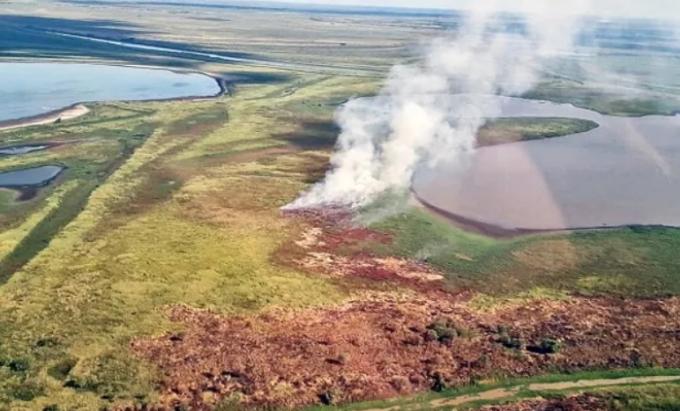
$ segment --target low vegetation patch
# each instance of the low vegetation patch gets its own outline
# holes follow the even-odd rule
[[[636,227],[595,231],[585,231],[545,236],[529,236],[510,239],[496,239],[467,232],[442,219],[419,209],[410,208],[382,221],[371,224],[371,228],[389,235],[394,240],[389,243],[364,243],[364,249],[380,255],[396,255],[425,262],[441,271],[452,289],[461,290],[470,288],[494,298],[500,298],[496,303],[525,300],[534,292],[541,289],[541,294],[559,296],[565,293],[581,293],[591,295],[614,295],[634,297],[658,297],[680,294],[680,288],[677,273],[667,261],[671,261],[675,248],[680,246],[680,229],[655,227],[642,229]],[[496,304],[488,297],[483,305]]]
[[[517,142],[559,137],[581,133],[589,131],[598,127],[598,123],[588,120],[566,118],[516,117],[518,118],[500,118],[489,122],[478,131],[477,142],[478,146],[489,146]]]

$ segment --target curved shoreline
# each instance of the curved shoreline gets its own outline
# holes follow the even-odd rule
[[[36,115],[0,121],[0,133],[7,131],[33,126],[54,124],[60,121],[72,120],[88,114],[91,110],[85,105],[89,104],[119,102],[136,102],[140,103],[149,102],[190,101],[216,99],[229,93],[229,89],[225,80],[219,76],[205,72],[190,70],[177,70],[165,67],[117,64],[72,62],[72,64],[95,64],[107,66],[113,66],[148,69],[155,70],[162,70],[179,73],[189,73],[200,74],[210,78],[215,81],[219,89],[217,93],[211,95],[199,96],[189,96],[153,99],[131,100],[113,100],[85,101],[77,102],[61,108]]]
[[[86,107],[83,103],[76,103],[69,106],[37,115],[15,119],[0,121],[0,132],[10,130],[32,126],[41,125],[53,124],[59,121],[75,119],[89,113],[90,109]]]
[[[661,228],[680,229],[680,227],[657,224],[650,225],[633,223],[613,226],[602,226],[584,227],[562,228],[531,229],[525,228],[508,228],[484,222],[471,219],[445,210],[431,204],[419,197],[415,191],[411,189],[411,197],[416,206],[426,210],[431,213],[445,219],[452,224],[461,229],[497,239],[510,239],[522,236],[557,234],[590,231],[600,231],[621,229],[638,227],[653,228]]]
[[[599,127],[577,134],[569,134],[558,138],[524,141],[503,145],[478,148],[467,163],[457,166],[455,162],[444,162],[436,167],[423,169],[412,178],[412,189],[416,198],[428,211],[441,216],[471,231],[499,238],[533,234],[615,229],[638,227],[679,228],[680,222],[675,202],[680,184],[680,177],[672,171],[679,167],[677,131],[680,126],[680,116],[650,116],[643,118],[627,118],[601,115],[569,105],[503,97],[489,97],[489,104],[497,104],[498,118],[545,117],[580,118],[598,123]]]

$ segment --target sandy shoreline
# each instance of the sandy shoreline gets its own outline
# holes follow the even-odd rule
[[[0,131],[4,131],[31,126],[51,124],[61,121],[74,119],[82,116],[90,112],[89,108],[82,104],[78,103],[71,106],[61,109],[25,118],[0,122]]]

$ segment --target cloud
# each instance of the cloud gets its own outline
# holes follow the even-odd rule
[[[571,8],[575,1],[555,0],[536,0],[519,2],[515,0],[381,0],[281,0],[290,3],[313,3],[333,5],[352,5],[390,7],[435,8],[465,10],[471,10],[480,5],[484,6],[490,3],[495,3],[493,8],[500,11],[524,11],[525,5],[517,3],[530,3],[535,7],[542,7],[546,9],[552,9],[567,14],[573,14],[580,12],[579,7]],[[593,2],[589,10],[590,14],[605,17],[647,18],[658,19],[667,19],[676,20],[680,19],[680,3],[676,0],[599,0]]]

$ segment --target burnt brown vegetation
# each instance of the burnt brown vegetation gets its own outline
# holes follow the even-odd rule
[[[222,398],[238,397],[243,405],[296,407],[318,403],[338,403],[388,397],[462,385],[493,376],[530,376],[554,370],[569,371],[590,369],[650,366],[680,367],[680,302],[676,299],[661,301],[633,301],[574,298],[567,301],[544,301],[482,313],[469,309],[464,295],[445,298],[431,298],[424,295],[399,297],[376,294],[352,301],[340,307],[299,311],[274,311],[253,317],[230,317],[180,306],[169,309],[169,318],[186,326],[185,331],[133,342],[134,351],[159,366],[163,374],[162,382],[163,404],[169,407],[184,405],[194,409],[208,409]],[[564,347],[557,353],[539,352],[532,348],[547,338],[558,339]],[[503,338],[508,333],[520,343],[509,347]]]
[[[363,253],[352,254],[345,247],[343,255],[333,254],[343,244],[369,239],[391,241],[371,230],[354,227],[342,209],[295,214],[309,224],[299,240],[286,247],[283,260],[324,276],[336,276],[338,281],[366,287],[364,292],[340,306],[301,310],[273,309],[254,316],[228,316],[184,306],[169,307],[168,318],[181,325],[185,331],[133,341],[132,351],[161,368],[161,406],[208,410],[226,399],[247,407],[299,407],[315,404],[334,404],[389,397],[465,385],[485,378],[530,376],[549,372],[653,366],[680,367],[680,299],[643,300],[575,297],[554,300],[540,299],[524,304],[506,304],[485,311],[474,308],[472,292],[448,293],[441,285],[434,270],[420,263],[395,259],[385,260]],[[516,409],[597,409],[597,400],[576,398],[559,402],[531,403],[537,407]],[[381,292],[370,284],[391,284],[396,288]]]
[[[540,400],[530,400],[519,402],[514,404],[498,405],[483,407],[482,411],[608,411],[612,409],[609,403],[601,396],[590,394],[582,394],[564,398]]]

